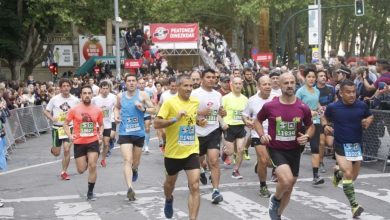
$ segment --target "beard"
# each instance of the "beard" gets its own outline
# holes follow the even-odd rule
[[[91,104],[91,99],[85,99],[81,101],[84,103],[82,104],[89,105]]]
[[[200,87],[200,84],[195,84],[194,82],[193,87],[193,89],[196,89]]]

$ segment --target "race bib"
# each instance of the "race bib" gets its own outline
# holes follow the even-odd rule
[[[181,145],[193,145],[195,142],[195,126],[180,126],[179,129],[179,139],[178,143]]]
[[[57,130],[58,134],[58,139],[61,139],[59,140],[63,139],[67,139],[68,137],[65,132],[64,128],[63,127],[59,127]]]
[[[294,141],[296,138],[296,129],[297,125],[295,121],[293,122],[286,122],[281,120],[281,118],[277,118],[279,119],[276,119],[276,135],[275,140],[282,141]]]
[[[212,110],[211,114],[205,117],[207,121],[208,126],[209,125],[213,125],[217,123],[217,120],[218,110]]]
[[[105,108],[102,109],[103,115],[104,118],[108,118],[110,116],[109,111],[109,109]]]
[[[126,132],[132,132],[136,131],[141,130],[141,129],[138,118],[136,117],[132,117],[127,119],[126,127],[125,128]]]
[[[242,110],[234,110],[233,113],[233,120],[237,122],[242,122]]]
[[[58,115],[58,122],[62,122],[61,123],[65,122],[67,112],[60,112]]]
[[[362,151],[360,143],[345,143],[347,144],[343,144],[344,151],[346,159],[349,161],[360,161],[363,159],[362,155]]]
[[[80,126],[80,137],[89,137],[94,135],[94,123],[92,122],[82,122]]]

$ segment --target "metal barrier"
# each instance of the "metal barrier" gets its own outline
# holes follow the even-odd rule
[[[390,155],[390,111],[382,110],[371,110],[374,116],[374,121],[368,129],[364,131],[363,136],[363,153],[364,157],[384,161],[383,172],[386,172],[387,161]]]

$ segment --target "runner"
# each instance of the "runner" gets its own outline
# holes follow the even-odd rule
[[[259,78],[258,83],[259,93],[254,95],[250,98],[246,107],[243,113],[243,118],[245,123],[251,130],[251,145],[255,148],[257,157],[257,161],[255,167],[255,172],[258,176],[260,184],[260,188],[259,195],[262,197],[270,197],[270,193],[268,189],[266,184],[267,172],[267,167],[270,163],[269,162],[269,156],[265,145],[261,144],[260,139],[257,133],[253,128],[254,126],[254,122],[259,111],[261,110],[265,103],[272,101],[270,96],[271,88],[271,79],[266,75]],[[263,126],[265,134],[267,134],[268,126],[268,122],[267,120],[263,122]]]
[[[322,123],[325,133],[334,135],[334,143],[337,162],[340,168],[335,170],[333,178],[333,184],[337,187],[342,179],[343,190],[351,205],[353,218],[359,217],[364,210],[362,206],[358,204],[355,198],[355,193],[353,183],[357,178],[358,176],[362,159],[362,143],[363,129],[367,129],[373,121],[373,117],[367,105],[363,102],[356,99],[356,86],[351,80],[344,80],[340,85],[339,93],[341,100],[331,104],[327,108],[325,112],[325,117],[322,118]],[[328,124],[332,122],[334,126],[334,129]]]
[[[243,72],[244,72],[244,80],[243,85],[242,94],[248,98],[248,99],[254,95],[257,94],[257,84],[254,78],[254,75],[251,69],[250,68],[246,68]],[[244,159],[246,160],[250,160],[249,152],[248,150],[251,144],[251,129],[250,129],[247,127],[245,127],[246,131],[247,134],[246,139],[244,154]]]
[[[281,219],[281,215],[288,204],[295,183],[299,173],[300,160],[301,154],[300,145],[305,145],[314,133],[314,125],[312,124],[310,108],[294,96],[296,81],[294,75],[290,73],[285,73],[280,76],[280,84],[282,95],[265,104],[258,114],[255,123],[255,128],[260,138],[261,143],[266,145],[273,165],[277,168],[275,170],[278,180],[276,187],[276,192],[270,197],[269,206],[269,215],[272,220]],[[262,124],[266,120],[268,120],[268,134],[265,133]],[[305,135],[300,132],[303,124],[307,128]]]
[[[111,88],[111,84],[107,81],[101,81],[99,87],[100,87],[99,91],[99,95],[92,98],[92,104],[95,105],[101,109],[103,113],[103,121],[104,125],[103,138],[103,143],[102,141],[103,146],[101,162],[100,163],[102,167],[106,167],[106,160],[107,154],[109,150],[110,141],[111,137],[112,125],[113,124],[111,120],[113,116],[113,111],[115,104],[116,100],[116,96],[114,94],[110,93]]]
[[[145,112],[144,116],[145,134],[145,141],[144,145],[142,149],[145,153],[145,154],[149,154],[149,150],[150,134],[151,119],[152,120],[150,113]],[[144,91],[148,95],[150,100],[152,100],[153,95],[154,91],[149,87],[150,86],[146,87],[145,80],[142,78],[141,77],[138,81],[138,88],[140,91]],[[154,84],[151,81],[152,85]],[[147,88],[149,89],[146,89]]]
[[[164,155],[164,160],[166,175],[166,179],[164,185],[165,202],[164,213],[167,218],[172,218],[173,214],[173,201],[174,199],[172,194],[174,190],[179,171],[185,170],[187,176],[189,191],[188,205],[189,211],[189,219],[196,220],[198,215],[200,202],[199,183],[200,170],[199,155],[199,143],[195,131],[195,127],[199,102],[195,97],[190,97],[193,85],[191,78],[187,75],[181,75],[177,77],[178,95],[173,97],[165,102],[162,106],[154,122],[155,129],[166,128],[166,138],[167,143]]]
[[[76,162],[77,171],[81,174],[85,172],[88,168],[88,187],[87,200],[96,200],[93,191],[97,177],[97,171],[96,166],[99,154],[99,142],[102,138],[102,134],[104,129],[103,120],[103,112],[95,105],[91,104],[91,100],[93,96],[93,92],[91,87],[87,85],[82,87],[81,92],[81,103],[70,109],[63,126],[65,131],[71,142],[74,142],[74,155]],[[74,131],[72,135],[69,124],[73,121],[74,125]],[[99,126],[99,131],[97,130],[97,126]]]
[[[309,106],[312,116],[313,123],[315,127],[315,132],[310,142],[310,146],[312,155],[311,158],[313,175],[313,179],[312,184],[315,185],[323,184],[325,182],[323,178],[318,175],[320,160],[319,149],[321,129],[320,119],[319,115],[322,109],[319,103],[319,99],[320,93],[318,89],[314,87],[317,76],[316,77],[317,71],[313,68],[309,66],[305,68],[303,75],[305,82],[303,86],[297,90],[296,95],[302,102]]]
[[[127,74],[125,77],[126,91],[117,95],[117,101],[114,111],[116,123],[120,121],[118,134],[119,132],[118,144],[120,145],[122,156],[124,161],[123,168],[124,176],[128,187],[127,198],[131,201],[135,201],[135,193],[133,189],[132,182],[135,182],[138,178],[138,169],[145,137],[144,118],[145,113],[153,114],[155,110],[151,101],[146,93],[138,90],[137,87],[137,79],[135,75]]]
[[[61,93],[51,98],[44,112],[45,116],[53,123],[52,132],[52,144],[51,153],[55,156],[59,156],[61,152],[61,145],[64,151],[63,153],[64,155],[62,161],[62,170],[60,176],[62,180],[70,180],[67,170],[69,166],[70,158],[70,153],[71,143],[65,133],[63,128],[63,124],[66,118],[67,113],[72,107],[76,106],[79,102],[78,98],[70,94],[71,84],[70,80],[62,77],[59,81],[59,85]]]
[[[196,126],[196,131],[199,141],[200,151],[199,155],[201,159],[200,162],[202,165],[202,159],[206,154],[211,173],[211,182],[213,186],[212,203],[217,204],[224,200],[219,190],[220,174],[219,160],[221,137],[222,133],[219,124],[218,116],[222,114],[223,110],[221,104],[222,95],[213,89],[215,82],[215,71],[211,69],[205,69],[201,75],[201,87],[192,92],[191,96],[198,98],[200,101],[198,112],[198,118],[207,120],[200,126]],[[200,181],[205,185],[207,182],[205,171],[201,168]]]
[[[242,112],[245,108],[247,104],[248,100],[245,96],[241,94],[243,83],[242,79],[238,77],[234,77],[232,83],[232,92],[222,97],[223,108],[228,112],[223,121],[228,125],[225,135],[225,145],[224,152],[229,156],[234,153],[234,142],[237,147],[236,162],[233,169],[232,178],[236,179],[240,179],[244,178],[240,175],[239,169],[241,165],[243,157],[243,153],[245,144],[245,137],[246,133],[245,129],[245,125],[242,119]]]

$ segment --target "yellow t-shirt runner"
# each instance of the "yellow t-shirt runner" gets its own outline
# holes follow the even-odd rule
[[[199,144],[198,139],[196,135],[195,129],[198,106],[199,106],[199,100],[191,96],[188,101],[184,101],[179,98],[179,96],[174,96],[163,103],[162,107],[159,111],[158,116],[166,120],[168,120],[177,117],[178,112],[181,110],[186,110],[187,115],[182,117],[182,118],[170,126],[165,128],[166,132],[166,144],[164,156],[167,158],[180,159],[186,158],[190,155],[195,153],[199,155]]]
[[[224,122],[229,125],[243,125],[244,123],[242,119],[242,113],[246,106],[248,101],[248,98],[243,95],[241,93],[239,97],[238,97],[231,92],[231,93],[228,94],[222,97],[222,104],[227,113],[226,117],[224,117]]]

